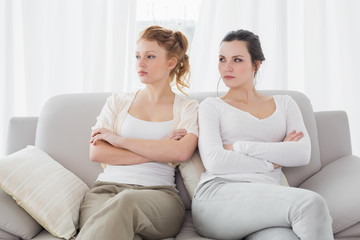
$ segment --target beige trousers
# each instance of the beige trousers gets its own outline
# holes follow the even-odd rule
[[[185,213],[184,205],[178,194],[174,188],[169,186],[159,186],[147,187],[136,185],[132,185],[101,182],[96,182],[92,188],[86,195],[80,209],[80,231],[77,240],[117,240],[150,239],[159,239],[173,237],[177,234],[182,224]]]

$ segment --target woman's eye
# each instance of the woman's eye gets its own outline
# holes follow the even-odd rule
[[[226,60],[223,58],[219,58],[219,62],[224,62]]]
[[[242,62],[242,59],[238,58],[235,58],[234,61],[237,62]]]
[[[136,58],[138,60],[140,60],[141,57],[137,55]]]
[[[151,59],[155,58],[155,56],[151,55],[149,55],[148,58]]]

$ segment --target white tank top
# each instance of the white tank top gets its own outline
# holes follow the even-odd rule
[[[125,184],[133,184],[145,186],[175,186],[174,180],[174,168],[167,163],[155,162],[151,162],[134,165],[121,166],[119,165],[107,165],[103,172],[98,177],[98,181],[122,183]],[[134,117],[129,114],[127,114],[121,128],[121,136],[125,137],[143,139],[161,139],[168,135],[173,130],[173,120],[162,122],[155,122],[145,121]]]

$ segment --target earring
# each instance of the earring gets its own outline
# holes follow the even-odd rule
[[[221,76],[220,76],[218,81],[217,86],[216,96],[219,97],[218,93],[219,83],[220,85]]]

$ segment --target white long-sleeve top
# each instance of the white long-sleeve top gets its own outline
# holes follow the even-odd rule
[[[201,177],[200,184],[217,177],[224,178],[233,181],[258,182],[267,183],[280,184],[281,176],[281,168],[274,169],[272,162],[282,166],[290,167],[306,165],[310,162],[311,148],[310,139],[304,124],[302,116],[299,108],[295,101],[289,96],[285,95],[277,95],[273,97],[276,105],[276,109],[273,114],[264,119],[259,119],[249,113],[234,107],[219,98],[207,98],[200,104],[199,111],[199,149],[202,160],[206,170]],[[304,135],[298,142],[283,142],[284,138],[293,130],[302,131]],[[223,144],[233,144],[234,151],[224,149]]]

